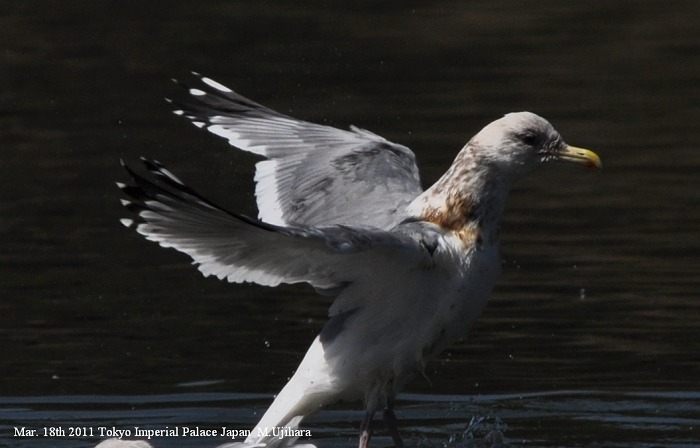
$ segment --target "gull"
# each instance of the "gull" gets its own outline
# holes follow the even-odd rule
[[[281,440],[265,433],[265,429],[285,427],[293,437],[302,419],[337,401],[363,401],[365,412],[359,431],[359,448],[368,448],[374,415],[381,410],[388,431],[396,447],[403,447],[394,410],[395,397],[411,378],[423,374],[426,362],[464,336],[479,317],[500,273],[499,236],[501,216],[512,184],[545,162],[558,160],[600,169],[601,159],[592,151],[567,145],[548,121],[532,112],[509,113],[489,124],[468,141],[444,175],[426,191],[422,189],[415,157],[410,149],[352,125],[348,131],[296,119],[253,102],[212,79],[197,74],[197,87],[182,85],[192,97],[184,103],[170,101],[178,115],[188,118],[193,124],[227,140],[234,147],[264,157],[256,164],[255,193],[259,214],[257,219],[228,211],[193,190],[159,162],[142,158],[147,174],[140,174],[122,162],[132,179],[131,185],[117,184],[128,198],[121,202],[136,216],[121,223],[163,247],[173,248],[190,256],[202,274],[235,283],[249,282],[267,286],[308,283],[321,295],[333,297],[326,323],[311,344],[300,365],[245,441],[247,445],[277,447]]]

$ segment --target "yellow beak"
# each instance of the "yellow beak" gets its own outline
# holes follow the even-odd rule
[[[602,163],[600,157],[594,152],[590,150],[582,148],[570,146],[567,145],[565,149],[556,153],[556,159],[583,165],[591,168],[602,169]]]

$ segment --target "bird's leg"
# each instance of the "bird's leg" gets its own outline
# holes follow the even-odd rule
[[[402,438],[399,432],[397,423],[397,419],[393,410],[394,406],[394,401],[392,397],[387,400],[387,405],[383,413],[383,418],[389,432],[396,448],[403,448],[404,446]]]
[[[372,434],[371,429],[371,425],[375,410],[375,407],[369,407],[361,424],[360,431],[359,448],[369,448],[369,442]]]

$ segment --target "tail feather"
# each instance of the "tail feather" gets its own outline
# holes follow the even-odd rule
[[[274,428],[283,428],[296,429],[303,419],[316,413],[324,406],[333,402],[339,391],[335,387],[324,354],[323,348],[319,338],[317,337],[307,352],[298,369],[294,375],[278,395],[246,440],[245,443],[265,443],[267,447],[276,446],[272,432]]]

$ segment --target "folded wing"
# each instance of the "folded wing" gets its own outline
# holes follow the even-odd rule
[[[187,186],[158,162],[142,159],[146,167],[154,178],[150,180],[124,165],[133,180],[133,185],[117,184],[130,200],[123,200],[123,205],[136,214],[137,219],[122,219],[123,224],[164,247],[171,247],[189,255],[205,276],[213,275],[231,282],[252,282],[263,285],[273,286],[283,283],[307,282],[319,290],[336,292],[369,272],[380,271],[385,263],[400,259],[402,263],[418,265],[427,255],[425,249],[410,237],[392,234],[383,230],[337,226],[317,228],[307,226],[281,227],[228,212],[209,201]]]
[[[197,75],[199,84],[196,88],[187,87],[193,101],[186,103],[171,102],[176,108],[175,113],[189,118],[194,124],[228,140],[232,146],[263,156],[267,159],[256,164],[256,196],[260,219],[270,224],[319,226],[339,224],[372,226],[387,229],[399,222],[406,206],[422,192],[414,154],[409,148],[391,142],[371,132],[354,127],[347,131],[295,119],[272,110],[245,98],[213,80]]]

